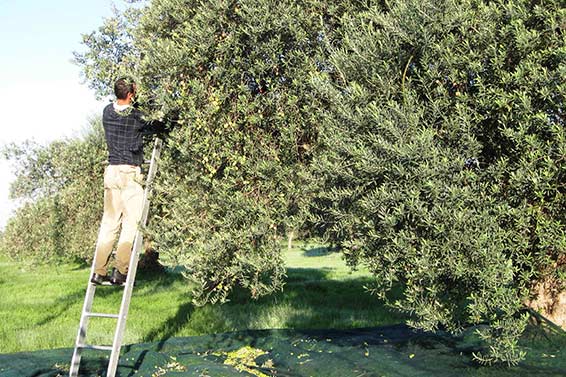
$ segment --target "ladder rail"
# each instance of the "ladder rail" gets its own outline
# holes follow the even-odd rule
[[[85,314],[91,311],[96,290],[96,285],[91,283],[90,280],[95,271],[95,258],[93,258],[90,273],[88,277],[89,280],[87,286],[79,326],[72,357],[69,373],[70,377],[74,377],[78,376],[82,354],[83,345],[85,343],[87,327],[88,328],[89,316]]]
[[[163,143],[160,138],[156,138],[153,150],[148,173],[144,190],[142,214],[136,234],[123,293],[119,314],[94,313],[91,311],[97,286],[89,281],[95,270],[95,260],[93,259],[83,306],[76,340],[69,372],[69,377],[77,377],[79,371],[81,358],[83,349],[91,349],[112,351],[107,371],[107,377],[114,377],[116,373],[119,357],[121,347],[125,330],[127,316],[131,299],[139,258],[143,243],[142,230],[146,225],[149,212],[150,198],[152,191],[153,180],[156,174],[157,168],[157,162],[160,156],[161,148]],[[85,342],[87,333],[88,322],[90,317],[116,318],[117,322],[112,346],[87,345]]]
[[[81,354],[86,337],[86,331],[88,324],[89,317],[84,314],[91,311],[92,305],[96,288],[97,287],[89,282],[87,286],[86,293],[80,320],[78,332],[71,362],[70,371],[70,377],[74,377],[78,376],[79,367],[82,354]],[[94,261],[91,269],[91,273],[89,276],[89,280],[92,275],[94,271]]]

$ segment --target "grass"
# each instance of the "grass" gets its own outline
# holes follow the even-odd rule
[[[288,277],[284,291],[253,301],[243,290],[236,290],[227,304],[196,307],[192,305],[188,284],[179,273],[149,274],[139,273],[130,308],[124,344],[160,341],[171,337],[200,335],[250,329],[292,328],[297,329],[330,328],[353,328],[379,326],[403,322],[403,318],[387,310],[380,301],[366,293],[364,286],[371,282],[371,276],[365,271],[350,272],[339,254],[316,245],[302,244],[290,250],[285,249]],[[7,353],[74,346],[89,271],[88,267],[73,265],[31,267],[0,257],[0,353]],[[92,311],[114,313],[119,310],[122,290],[111,287],[99,287]],[[110,344],[116,320],[95,318],[90,320],[87,342],[95,344]]]

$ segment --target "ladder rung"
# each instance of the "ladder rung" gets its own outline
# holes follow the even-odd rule
[[[145,165],[146,164],[150,164],[151,162],[151,160],[144,160]]]
[[[112,351],[114,347],[110,346],[91,345],[85,344],[79,344],[78,346],[77,344],[77,348],[88,349],[95,350]]]
[[[103,286],[123,287],[126,285],[126,282],[125,282],[121,284],[113,284],[109,281],[105,281],[100,284],[97,285],[98,287]],[[136,284],[138,283],[134,282],[134,286],[138,285]],[[91,282],[91,284],[95,284],[93,283]]]
[[[89,317],[93,317],[108,318],[119,318],[119,315],[117,314],[99,313],[90,312],[86,312],[85,315]]]

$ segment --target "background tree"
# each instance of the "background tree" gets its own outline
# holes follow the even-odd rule
[[[25,259],[43,263],[58,260],[90,260],[98,229],[102,208],[102,178],[106,157],[104,137],[100,120],[93,119],[90,126],[82,137],[56,141],[46,145],[27,142],[20,145],[12,144],[3,148],[3,156],[14,165],[16,177],[10,188],[10,196],[21,204],[7,224],[0,243],[0,252],[20,260]]]
[[[333,242],[341,245],[351,266],[366,265],[376,277],[372,292],[388,300],[390,305],[412,316],[411,326],[427,330],[447,329],[455,333],[472,324],[489,324],[478,331],[490,346],[487,353],[476,355],[480,360],[516,362],[524,355],[517,347],[518,338],[525,328],[526,317],[520,313],[532,287],[541,280],[550,280],[563,289],[566,260],[565,211],[565,141],[564,118],[566,58],[566,13],[561,1],[484,1],[408,0],[373,6],[369,11],[350,17],[343,32],[343,46],[334,50],[331,58],[336,74],[320,74],[316,80],[322,98],[330,104],[330,111],[323,124],[320,153],[313,164],[315,182],[321,185],[312,211],[320,229]]]

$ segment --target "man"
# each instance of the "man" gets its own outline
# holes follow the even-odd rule
[[[143,161],[143,135],[163,131],[163,124],[151,124],[142,120],[141,112],[132,105],[136,92],[136,85],[130,78],[120,78],[115,82],[114,89],[116,101],[106,106],[103,112],[103,124],[108,151],[108,165],[105,170],[104,177],[104,211],[99,232],[95,255],[95,270],[90,282],[94,284],[101,284],[107,280],[116,285],[122,285],[126,280],[132,248],[138,225],[141,218],[144,191],[141,185],[142,177],[140,167]],[[121,231],[117,246],[115,266],[109,279],[107,275],[109,258],[121,224]]]

